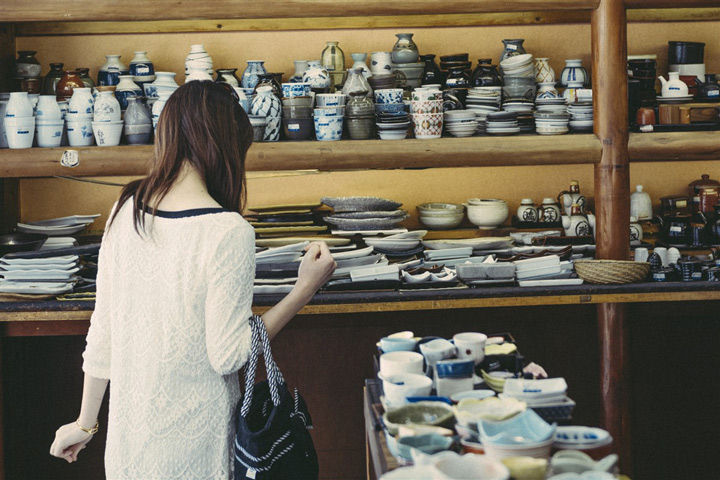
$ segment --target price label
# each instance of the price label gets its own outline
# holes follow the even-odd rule
[[[79,153],[75,150],[68,150],[64,151],[60,161],[61,165],[65,167],[73,168],[79,165]]]

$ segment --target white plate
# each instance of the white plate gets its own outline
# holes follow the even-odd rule
[[[288,293],[293,290],[294,285],[253,285],[253,294],[275,294]]]
[[[43,259],[46,260],[51,260],[43,264],[8,264],[0,263],[0,271],[16,271],[39,270],[45,271],[52,270],[69,270],[77,266],[77,261],[74,261],[66,263],[56,263],[52,262],[52,259]]]
[[[79,257],[75,255],[67,255],[65,256],[61,256],[42,258],[14,258],[10,259],[4,257],[1,259],[2,263],[9,265],[34,265],[57,264],[64,264],[76,262]]]
[[[487,249],[494,249],[508,247],[513,244],[513,239],[510,235],[506,237],[484,237],[461,239],[447,239],[422,241],[423,245],[432,250],[453,248],[462,247],[470,247],[474,250]]]
[[[97,218],[102,214],[94,214],[92,215],[76,215],[36,221],[28,222],[28,225],[41,226],[68,226],[80,224],[90,224],[94,222],[95,218]]]
[[[342,277],[346,277],[350,275],[354,270],[365,269],[371,267],[369,266],[376,267],[386,266],[389,264],[389,260],[383,255],[380,255],[380,260],[376,261],[376,262],[369,265],[357,265],[353,266],[341,267],[336,268],[331,278],[336,279]]]
[[[384,256],[380,254],[373,255],[367,255],[359,257],[336,260],[337,268],[357,267],[365,265],[371,265],[376,263],[382,260]]]
[[[302,255],[302,253],[298,251],[291,251],[289,252],[282,252],[264,255],[265,256],[256,256],[256,264],[263,264],[282,263],[293,262],[299,259]]]
[[[38,283],[11,282],[0,282],[0,293],[33,294],[60,294],[72,290],[74,284],[65,282],[51,283],[40,282]]]
[[[410,231],[403,233],[387,236],[383,238],[387,240],[394,239],[420,239],[424,237],[428,232],[427,230],[413,230],[415,231]]]
[[[668,96],[670,97],[658,96],[656,97],[657,101],[672,103],[675,102],[680,102],[689,101],[693,99],[693,95],[688,95],[684,96]]]
[[[389,251],[404,251],[412,249],[420,244],[420,240],[414,239],[393,239],[377,238],[375,239],[369,238],[364,240],[367,245]]]
[[[559,279],[537,280],[519,280],[517,284],[521,287],[531,287],[554,286],[566,286],[579,285],[583,284],[583,279],[579,278],[568,278],[566,279]]]
[[[397,265],[383,265],[357,269],[353,270],[350,274],[352,282],[363,281],[390,280],[399,280],[399,273],[400,271]]]
[[[46,234],[51,236],[56,235],[66,235],[76,233],[84,230],[87,226],[87,224],[79,224],[64,226],[43,226],[18,223],[17,226],[17,231],[24,233],[39,233]]]
[[[42,280],[53,280],[57,282],[68,281],[71,275],[79,270],[78,266],[68,270],[44,270],[34,269],[28,270],[6,271],[0,273],[5,280],[10,280],[14,281],[19,280],[33,280],[37,281]]]
[[[558,444],[567,445],[592,445],[605,442],[610,438],[610,434],[605,430],[598,428],[582,426],[558,426],[554,435],[554,442]]]
[[[361,257],[369,255],[373,252],[373,247],[366,247],[364,248],[334,253],[332,254],[334,259],[337,260]]]
[[[521,379],[513,378],[505,380],[503,394],[519,399],[530,399],[534,400],[543,398],[554,397],[560,395],[564,395],[568,387],[564,377],[555,377],[557,378],[539,379]]]
[[[469,257],[472,255],[472,247],[459,247],[455,248],[450,248],[438,250],[426,250],[424,253],[426,259],[431,261],[447,259],[451,259]]]
[[[311,242],[307,240],[301,242],[295,243],[273,248],[257,253],[255,257],[263,257],[283,252],[302,252],[306,246]]]

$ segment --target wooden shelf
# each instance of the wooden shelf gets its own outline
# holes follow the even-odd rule
[[[710,131],[708,132],[677,132],[655,133],[631,133],[629,139],[629,157],[632,162],[712,160],[720,160],[720,131]]]
[[[250,2],[246,0],[217,0],[209,2],[200,2],[193,0],[156,0],[151,2],[135,0],[119,3],[113,0],[100,0],[82,3],[59,0],[49,0],[35,4],[30,8],[25,0],[4,0],[0,5],[0,18],[7,22],[125,21],[155,20],[161,18],[165,20],[188,19],[196,20],[217,18],[220,11],[225,18],[265,18],[269,16],[277,18],[330,17],[362,17],[415,14],[421,12],[426,15],[441,15],[450,12],[458,14],[506,12],[596,9],[600,0],[515,0],[511,2],[499,2],[495,0],[450,0],[442,3],[432,0],[416,0],[412,2],[388,2],[384,0],[341,1],[333,0],[267,0],[263,2]]]
[[[690,9],[699,8],[720,7],[720,2],[716,0],[625,0],[625,6],[629,9],[677,9],[692,8]]]
[[[247,171],[303,170],[316,169],[325,171],[338,170],[457,167],[571,164],[594,164],[600,160],[601,144],[593,134],[575,135],[551,136],[530,135],[513,137],[444,138],[429,140],[408,139],[397,141],[370,140],[360,141],[346,140],[334,142],[271,142],[254,144],[248,152]],[[37,148],[0,151],[0,177],[11,178],[61,176],[65,175],[84,176],[144,175],[149,165],[153,146],[142,146]],[[64,150],[78,150],[79,164],[72,168],[61,166],[60,159]]]

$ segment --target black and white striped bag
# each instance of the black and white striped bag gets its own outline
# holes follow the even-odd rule
[[[317,480],[319,473],[318,458],[308,429],[312,428],[312,421],[305,403],[296,388],[293,397],[288,390],[283,377],[272,357],[268,336],[262,318],[254,315],[251,319],[252,335],[251,353],[245,368],[245,392],[236,412],[237,429],[234,447],[235,465],[235,480],[247,479],[268,480],[293,479],[302,480]],[[268,379],[256,384],[255,379],[259,355],[264,355]]]

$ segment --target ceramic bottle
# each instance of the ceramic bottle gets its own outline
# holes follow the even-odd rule
[[[250,110],[250,102],[246,95],[245,96],[244,90],[240,87],[233,87],[234,90],[238,96],[239,100],[239,103],[244,110],[249,114]]]
[[[373,91],[371,87],[363,73],[362,69],[358,68],[352,68],[348,70],[348,77],[343,86],[342,93],[349,97],[347,98],[361,96],[372,97]]]
[[[523,46],[524,39],[504,39],[502,41],[505,47],[500,56],[499,63],[506,59],[518,55],[525,54],[526,52]]]
[[[555,81],[551,82],[543,82],[538,84],[538,88],[536,96],[536,99],[549,99],[558,98],[559,94],[555,86]]]
[[[253,88],[257,85],[260,74],[264,74],[268,73],[264,66],[264,60],[247,60],[247,66],[243,73],[241,80],[241,87],[248,89]]]
[[[63,76],[56,85],[56,96],[58,101],[70,99],[74,88],[83,88],[84,84],[76,71],[66,71]]]
[[[260,74],[258,77],[258,82],[255,88],[255,93],[260,88],[264,86],[270,86],[274,95],[279,98],[279,99],[283,97],[281,84],[277,82],[276,76],[272,73],[267,73],[265,74]]]
[[[502,86],[502,82],[496,66],[492,64],[492,60],[488,58],[489,59],[479,59],[478,64],[473,71],[471,75],[471,86],[475,87],[494,86]]]
[[[209,75],[213,75],[213,62],[211,57],[205,49],[204,44],[193,44],[185,60],[185,75],[189,75],[190,71],[190,66],[200,67],[205,68]]]
[[[288,81],[291,83],[301,83],[302,81],[303,73],[307,70],[308,66],[308,60],[294,60],[295,71]]]
[[[56,99],[55,95],[40,95],[36,109],[35,114],[38,119],[42,118],[48,120],[62,120],[62,113]]]
[[[174,72],[164,72],[158,71],[156,74],[156,80],[150,84],[144,86],[145,94],[148,97],[158,97],[160,91],[167,91],[171,93],[179,87],[175,81],[176,73]]]
[[[696,76],[694,80],[697,87],[697,98],[716,102],[720,100],[720,86],[716,78],[716,74],[706,74],[704,83],[700,81]]]
[[[555,83],[555,73],[549,63],[549,58],[534,58],[534,71],[536,83]]]
[[[576,179],[570,182],[569,191],[564,191],[559,194],[558,201],[562,205],[565,215],[571,215],[571,208],[574,204],[578,206],[581,214],[586,212],[586,199],[580,192],[579,182]]]
[[[555,200],[549,197],[545,197],[543,200],[538,212],[539,221],[543,222],[552,223],[558,222],[560,219],[560,209],[557,204]]]
[[[582,87],[587,84],[589,80],[586,70],[583,68],[581,59],[570,59],[565,61],[566,65],[562,71],[560,81],[563,86],[567,87],[570,82],[580,82]]]
[[[85,87],[92,89],[96,87],[94,80],[90,77],[89,72],[89,68],[85,67],[81,67],[76,69],[78,75],[82,80]]]
[[[116,85],[120,82],[119,75],[129,74],[129,69],[120,61],[121,55],[106,55],[106,61],[99,70],[98,75],[97,85]]]
[[[570,214],[562,216],[562,222],[565,233],[565,236],[571,237],[572,236],[585,236],[590,235],[591,231],[589,222],[587,217],[581,213],[581,210],[579,205],[575,203],[571,205]]]
[[[87,115],[92,115],[94,102],[91,89],[86,87],[74,88],[68,106],[68,113],[72,114]]]
[[[152,115],[144,105],[140,99],[136,97],[128,97],[128,106],[124,116],[124,131],[126,140],[130,144],[149,144],[152,131]]]
[[[663,97],[669,97],[688,96],[688,85],[679,78],[679,72],[669,72],[668,75],[669,79],[667,80],[661,76],[657,78],[661,81],[662,87],[661,93]]]
[[[270,86],[263,86],[257,89],[256,95],[251,104],[251,115],[265,117],[267,121],[263,141],[278,141],[279,137],[281,125],[282,103],[278,97],[274,95]]]
[[[64,74],[63,68],[64,64],[62,63],[50,63],[50,70],[44,79],[41,92],[42,94],[51,95],[56,95],[56,86],[57,84]]]
[[[631,243],[638,243],[642,241],[643,235],[643,231],[641,226],[638,222],[637,218],[631,215],[630,220],[630,239]]]
[[[15,72],[16,78],[37,78],[41,76],[41,65],[35,57],[36,51],[28,51],[24,50],[22,51],[18,51],[18,57],[15,62]]]
[[[5,111],[4,117],[9,118],[25,118],[33,116],[33,107],[27,92],[11,92]]]
[[[448,70],[447,78],[445,80],[445,84],[447,88],[462,88],[466,89],[470,87],[470,77],[467,72],[465,68],[461,67],[453,67]]]
[[[206,66],[190,63],[187,70],[188,73],[186,74],[185,83],[192,81],[212,81],[212,76],[207,71]]]
[[[123,111],[127,108],[128,103],[127,98],[131,96],[139,97],[143,97],[143,91],[133,80],[134,76],[128,74],[128,75],[119,75],[120,80],[116,87],[115,96],[118,100]]]
[[[323,50],[321,56],[321,65],[329,72],[345,72],[345,62],[344,53],[338,45],[338,41],[330,41],[326,42],[326,46]]]
[[[652,218],[652,202],[648,193],[643,191],[643,185],[636,185],[636,191],[631,194],[630,215],[640,220],[648,220]]]
[[[418,48],[412,38],[414,34],[410,33],[400,33],[395,35],[398,39],[394,45],[391,54],[392,61],[396,64],[418,62],[419,54]]]
[[[220,69],[216,70],[216,77],[215,82],[222,83],[226,83],[234,87],[239,87],[240,85],[238,78],[235,74],[238,69],[236,68],[229,69]]]
[[[367,58],[367,53],[351,53],[351,57],[354,63],[351,67],[354,69],[358,68],[362,70],[362,75],[368,78],[372,76],[372,74],[366,62]]]
[[[156,78],[153,62],[147,57],[147,51],[136,51],[129,67],[129,73],[134,76],[134,82],[142,88],[144,84],[153,82]]]
[[[117,121],[121,120],[121,108],[119,103],[112,90],[104,90],[99,92],[98,97],[94,105],[94,122],[104,122]]]
[[[172,92],[167,90],[162,90],[158,92],[159,98],[155,102],[152,107],[152,116],[153,128],[156,129],[159,118],[164,107]]]
[[[432,54],[421,55],[421,58],[424,63],[423,75],[421,79],[421,85],[437,84],[444,85],[444,77],[439,67],[435,61],[436,55]]]
[[[532,199],[528,198],[523,198],[517,210],[516,214],[519,221],[526,222],[534,222],[538,221],[538,211],[535,207]]]
[[[326,69],[323,68],[320,61],[308,61],[308,69],[303,74],[303,83],[308,83],[311,85],[311,89],[316,93],[327,93],[331,84],[331,80],[329,74]]]

